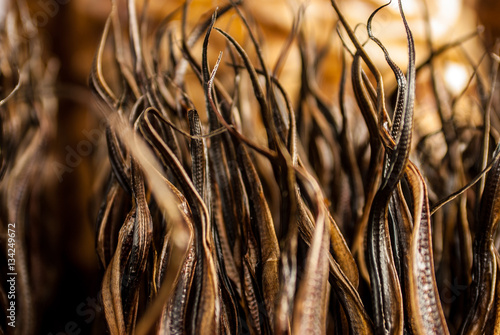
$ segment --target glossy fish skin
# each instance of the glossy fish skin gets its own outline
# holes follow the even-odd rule
[[[146,267],[146,262],[152,237],[152,219],[146,201],[144,190],[144,181],[138,165],[133,161],[132,174],[132,187],[134,194],[135,204],[121,228],[116,252],[107,268],[103,285],[103,297],[105,314],[112,333],[132,332],[135,327],[135,323],[140,282]]]
[[[432,247],[430,213],[427,193],[427,189],[424,179],[414,164],[410,163],[407,168],[406,173],[409,186],[413,195],[413,208],[412,213],[413,221],[411,234],[409,237],[410,241],[409,249],[404,250],[408,264],[408,284],[406,297],[409,296],[410,315],[414,316],[410,320],[412,332],[416,334],[449,334],[449,332],[443,312],[441,304],[435,277],[434,262]]]
[[[190,331],[203,325],[207,327],[209,333],[215,332],[218,327],[219,320],[217,316],[219,306],[218,301],[216,285],[217,281],[215,267],[212,252],[213,247],[211,235],[209,233],[211,224],[207,209],[204,203],[181,164],[175,155],[161,138],[158,133],[152,126],[151,122],[153,116],[158,117],[158,113],[152,110],[150,114],[143,114],[141,120],[141,130],[150,143],[156,147],[164,158],[167,163],[172,169],[174,175],[181,184],[184,194],[190,205],[194,220],[195,226],[196,247],[198,260],[195,272],[194,285],[195,290],[190,296],[195,309],[201,314],[191,320]]]
[[[179,202],[183,219],[188,227],[190,234],[190,241],[187,254],[183,262],[182,266],[174,284],[175,288],[170,299],[164,308],[161,318],[161,323],[158,330],[160,333],[167,332],[174,334],[185,334],[185,319],[188,308],[188,299],[193,280],[195,267],[197,262],[196,251],[194,243],[194,225],[192,216],[189,205],[183,194],[177,189],[169,181],[165,180],[165,182],[176,196]],[[167,273],[160,271],[158,274],[158,283],[162,283]],[[174,242],[168,233],[164,243],[172,244]],[[169,247],[167,244],[162,251],[169,252]],[[168,255],[161,254],[160,259],[164,258]],[[169,264],[164,264],[165,270],[167,269]]]
[[[415,85],[414,50],[413,40],[402,13],[407,33],[409,51],[408,86],[404,85],[404,81],[401,81],[402,94],[398,94],[399,99],[395,113],[390,140],[394,141],[394,147],[386,147],[385,162],[382,183],[374,199],[370,216],[370,225],[368,229],[368,250],[370,270],[370,279],[376,328],[376,333],[403,334],[403,310],[401,289],[394,262],[387,218],[390,198],[400,180],[408,162],[413,118],[413,106]],[[395,70],[396,77],[402,77],[396,66]]]

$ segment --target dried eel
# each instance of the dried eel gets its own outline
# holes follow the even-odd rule
[[[412,230],[406,232],[408,241],[409,242],[403,250],[407,264],[407,268],[405,294],[408,298],[408,302],[411,327],[412,332],[416,334],[449,334],[441,305],[435,275],[431,236],[430,215],[427,191],[424,179],[414,164],[410,163],[406,170],[406,178],[413,197],[413,207],[411,211],[413,222],[402,225]]]
[[[135,204],[133,208],[129,213],[120,231],[117,248],[117,252],[113,255],[104,277],[103,288],[102,292],[106,317],[112,333],[117,334],[125,332],[134,332],[140,282],[146,267],[146,263],[152,238],[152,220],[146,200],[144,185],[144,179],[137,163],[132,160],[132,177],[131,181]]]
[[[399,9],[408,39],[409,66],[406,77],[390,57],[384,45],[371,32],[371,22],[381,6],[367,21],[368,36],[381,48],[397,82],[396,101],[392,121],[387,110],[382,76],[333,0],[332,4],[355,47],[351,69],[354,97],[369,135],[354,146],[350,141],[349,111],[343,92],[347,78],[344,67],[340,98],[340,116],[321,95],[313,77],[319,66],[310,59],[311,45],[300,32],[299,24],[305,11],[301,8],[272,72],[265,60],[244,2],[226,4],[209,18],[205,17],[187,34],[189,1],[166,18],[156,35],[153,56],[145,52],[146,30],[140,31],[134,1],[128,0],[130,58],[117,56],[120,75],[124,83],[121,94],[112,93],[102,75],[102,52],[111,24],[108,20],[92,71],[91,84],[111,110],[133,124],[140,140],[145,140],[167,177],[162,181],[177,196],[176,205],[182,207],[184,225],[190,227],[191,241],[177,273],[167,273],[175,241],[171,235],[169,222],[155,222],[152,229],[160,235],[151,241],[154,262],[146,264],[147,274],[154,273],[155,283],[141,287],[159,296],[163,278],[173,276],[170,299],[162,302],[155,332],[201,333],[324,333],[331,331],[368,334],[377,333],[449,333],[439,295],[444,281],[435,275],[428,193],[436,197],[419,170],[409,159],[413,127],[413,107],[415,96],[415,52],[411,33],[399,0]],[[128,258],[137,208],[130,211],[116,247],[111,235],[117,224],[115,214],[127,193],[135,194],[132,183],[136,155],[111,121],[107,135],[109,156],[113,173],[99,220],[98,247],[101,262],[108,267],[104,282],[106,290],[107,318],[111,333],[133,330],[134,298],[118,300],[116,287]],[[478,319],[482,327],[491,327],[497,318],[495,265],[498,260],[496,250],[490,248],[486,256],[474,263],[486,280],[472,285],[474,290],[487,282],[489,289],[488,303],[477,293],[472,299],[484,308],[471,313],[463,327],[469,330]],[[277,77],[294,39],[298,39],[302,62],[302,89],[297,111]],[[222,52],[211,70],[208,63],[212,29],[219,31],[228,46],[234,78],[220,70],[224,65]],[[234,12],[246,30],[257,59],[256,65],[242,40],[230,35],[231,27],[217,28],[216,16]],[[461,219],[460,252],[466,265],[469,203],[464,195],[457,209]],[[203,91],[204,111],[195,109],[187,83],[188,68]],[[454,164],[464,185],[471,179],[465,163],[455,160]],[[175,44],[175,17],[182,8],[181,47]],[[155,211],[153,218],[162,218],[164,213],[154,208],[155,198],[151,197],[146,205]],[[242,81],[250,85],[254,101],[249,104]],[[117,2],[112,16],[115,37],[118,30]],[[253,129],[243,122],[254,117],[260,120],[254,124],[263,129]],[[200,62],[194,43],[203,36]],[[164,36],[168,41],[168,53],[161,54]],[[156,301],[150,297],[143,297],[146,307]],[[135,287],[134,279],[125,279],[128,286]],[[115,45],[116,52],[126,52],[125,48]],[[426,173],[429,166],[417,164]],[[482,137],[489,140],[490,128]],[[110,248],[117,251],[112,259]],[[141,268],[136,258],[132,263]]]
[[[473,273],[469,299],[471,307],[460,329],[460,334],[481,334],[488,333],[493,330],[498,331],[496,326],[492,328],[487,327],[491,318],[495,316],[496,305],[498,304],[496,291],[497,281],[497,255],[493,237],[498,225],[498,205],[499,207],[498,197],[500,177],[500,158],[495,156],[495,161],[492,168],[486,177],[485,188],[481,200],[478,222],[475,227],[474,252]]]

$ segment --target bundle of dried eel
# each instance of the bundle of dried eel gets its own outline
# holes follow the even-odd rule
[[[98,156],[107,176],[96,226],[96,248],[103,271],[101,295],[106,329],[112,334],[186,333],[221,334],[349,333],[356,334],[496,334],[500,329],[497,235],[500,173],[500,155],[491,142],[498,142],[498,100],[494,96],[499,56],[488,53],[478,63],[460,46],[475,33],[447,45],[434,48],[427,16],[428,59],[417,65],[413,37],[400,0],[398,6],[408,46],[408,62],[405,74],[372,30],[372,21],[388,4],[377,9],[366,22],[367,39],[380,48],[398,86],[392,92],[385,87],[383,77],[352,28],[335,1],[330,2],[339,19],[337,33],[342,45],[342,72],[338,95],[338,108],[326,100],[318,86],[321,64],[326,62],[327,47],[318,50],[310,43],[302,26],[306,7],[300,7],[289,36],[275,65],[270,69],[261,49],[263,42],[243,1],[230,1],[201,18],[196,26],[188,27],[189,1],[166,17],[152,34],[148,29],[147,0],[138,16],[135,0],[126,0],[127,23],[120,16],[122,3],[114,0],[88,80],[98,102],[98,113],[106,121],[107,156]],[[7,245],[7,222],[18,224],[18,254],[21,333],[34,334],[32,297],[33,275],[26,266],[29,238],[23,227],[23,210],[32,211],[36,177],[43,168],[43,161],[54,126],[54,97],[38,88],[52,86],[54,70],[44,73],[36,38],[24,44],[12,38],[2,53],[2,80],[13,92],[0,102],[2,129],[0,161],[2,199],[2,242]],[[443,89],[437,68],[440,55],[458,48],[474,69],[468,86],[457,96]],[[292,49],[297,48],[301,59],[300,91],[298,97],[290,97],[278,77]],[[415,136],[414,117],[423,110],[420,100],[431,101],[443,127],[437,132]],[[483,126],[461,126],[454,118],[466,102],[483,112]],[[247,40],[236,39],[218,19],[230,16],[246,30]],[[436,142],[445,147],[445,153],[437,165],[430,150]],[[418,92],[420,78],[429,78],[431,91],[423,95]],[[7,27],[29,31],[29,19]],[[486,79],[482,70],[487,59],[491,65]],[[217,59],[213,58],[214,45],[221,48]],[[21,0],[18,11],[28,16]],[[3,248],[2,264],[8,263]]]
[[[217,10],[188,33],[185,22],[189,4],[183,5],[180,51],[174,41],[174,13],[162,22],[150,54],[146,52],[144,22],[138,20],[133,0],[128,1],[130,55],[126,56],[116,4],[112,8],[92,70],[90,84],[103,103],[101,109],[108,121],[107,140],[111,171],[107,193],[98,220],[97,247],[105,271],[102,294],[106,318],[111,333],[146,333],[150,331],[173,333],[324,333],[328,331],[359,334],[384,333],[445,334],[449,332],[435,274],[429,198],[425,178],[410,158],[417,71],[413,38],[399,1],[399,7],[408,42],[408,68],[405,76],[370,29],[372,20],[380,8],[367,21],[368,37],[381,48],[398,84],[393,111],[387,105],[382,77],[333,0],[333,6],[353,46],[351,72],[352,91],[368,131],[367,146],[355,147],[350,143],[349,114],[345,101],[346,70],[342,78],[340,96],[342,122],[317,91],[307,41],[300,28],[301,8],[290,38],[272,72],[262,56],[259,42],[243,13],[244,5],[232,2]],[[474,306],[463,320],[463,332],[495,331],[496,309],[495,211],[498,157],[494,159],[494,171],[489,173],[486,191],[482,192],[481,213],[475,234],[466,233],[475,237],[473,272],[470,293]],[[303,60],[302,86],[297,110],[276,76],[295,37]],[[214,26],[216,19],[234,12],[247,30],[251,47],[256,54],[257,67],[245,49],[227,32]],[[114,34],[116,64],[121,81],[120,94],[111,89],[102,75],[103,52],[111,29]],[[215,78],[222,60],[222,51],[210,72],[208,46],[214,29],[226,39],[232,79],[226,73],[220,81]],[[188,72],[195,75],[204,93],[205,107],[200,117],[184,80]],[[353,257],[341,230],[354,232],[353,247],[358,262]],[[201,60],[192,51],[204,34]],[[249,103],[247,88],[256,99]],[[343,220],[340,229],[334,215]],[[167,37],[166,52],[160,50]],[[250,126],[243,121],[253,119]],[[361,287],[358,266],[362,275]]]

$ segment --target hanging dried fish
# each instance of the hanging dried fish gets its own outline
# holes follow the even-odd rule
[[[246,1],[227,0],[216,8],[205,7],[197,0],[164,5],[165,17],[154,17],[153,1],[112,1],[90,72],[89,85],[96,101],[95,116],[103,120],[103,135],[91,157],[102,170],[92,189],[100,207],[93,213],[102,310],[93,327],[95,333],[144,334],[499,334],[500,325],[499,237],[497,231],[500,193],[500,153],[493,146],[499,143],[498,48],[476,58],[464,42],[482,37],[479,31],[470,32],[450,43],[438,46],[431,29],[432,6],[423,6],[424,37],[412,33],[413,21],[404,15],[402,0],[393,9],[388,3],[373,10],[365,23],[351,23],[335,0],[331,0],[332,11],[321,15],[339,18],[319,45],[311,32],[311,6],[298,5],[291,16],[270,14]],[[39,199],[55,187],[46,172],[55,147],[57,98],[55,62],[47,61],[25,0],[6,8],[6,16],[0,22],[0,246],[8,246],[12,238],[9,225],[16,224],[16,254],[0,250],[2,272],[13,257],[18,272],[16,285],[17,327],[13,329],[0,322],[0,334],[35,334],[43,322],[40,307],[51,289],[39,293],[41,238],[50,226],[43,222]],[[382,14],[391,12],[403,25],[409,55],[406,73],[382,34],[374,28]],[[464,60],[471,77],[460,93],[446,89],[443,62],[450,53]],[[0,305],[6,309],[10,305],[5,280],[0,287]],[[334,87],[323,84],[331,67],[339,81]],[[421,119],[435,118],[441,122],[428,132]],[[270,33],[265,20],[274,21],[277,16],[281,21]],[[383,67],[371,44],[384,54]],[[361,41],[358,32],[366,27],[367,41]],[[275,34],[284,36],[282,45],[274,43]],[[416,65],[416,53],[429,55]],[[295,78],[287,71],[294,61]],[[17,38],[25,32],[34,38]],[[331,55],[341,53],[342,63]],[[471,121],[462,122],[467,111]]]

